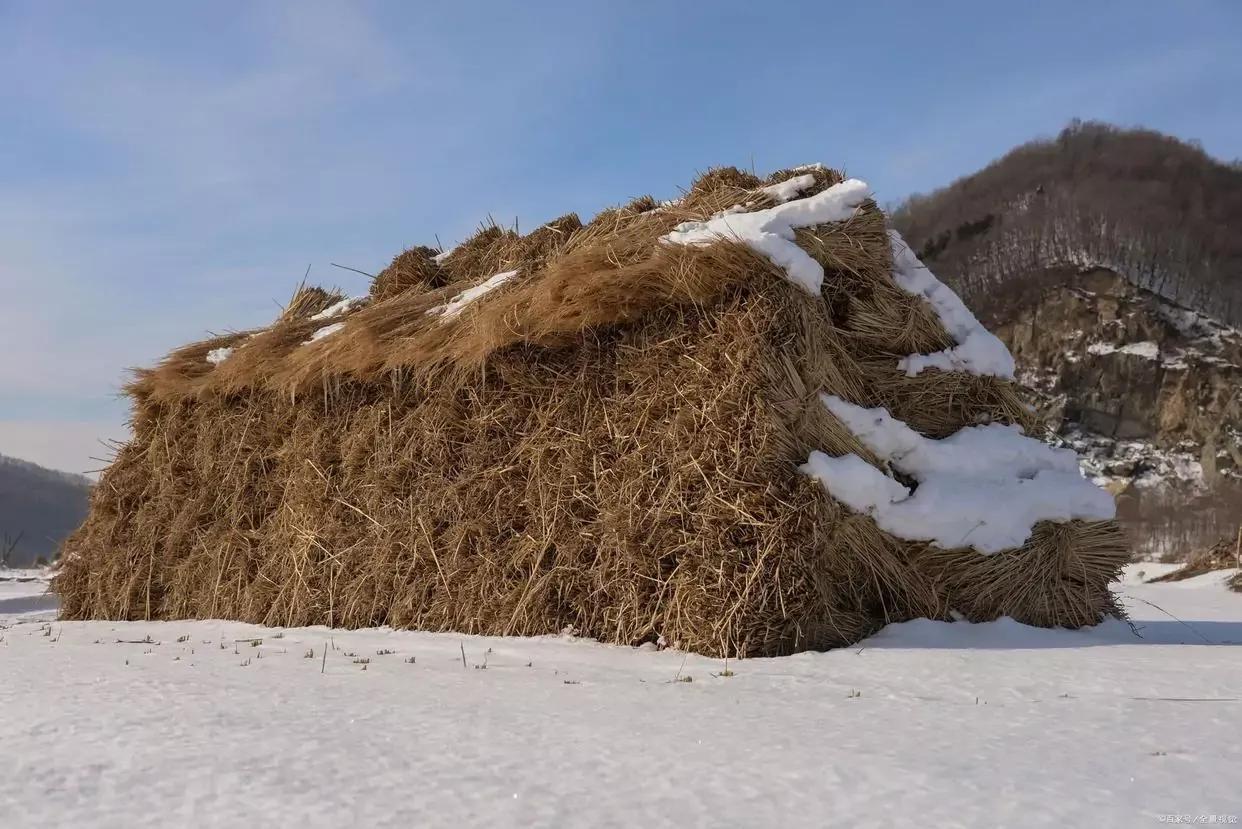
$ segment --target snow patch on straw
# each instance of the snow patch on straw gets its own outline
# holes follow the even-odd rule
[[[805,190],[811,187],[817,182],[814,174],[806,174],[793,177],[782,182],[760,188],[758,192],[765,194],[777,202],[784,204],[799,195]]]
[[[791,200],[810,187],[814,186],[816,180],[814,176],[809,174],[794,177],[783,182],[759,188],[756,192],[765,195],[772,201],[782,204]],[[712,219],[752,212],[755,205],[755,199],[735,205],[713,214]]]
[[[350,311],[364,304],[369,300],[369,296],[359,296],[361,297],[346,298],[336,303],[311,317],[312,320],[318,320],[327,319]]]
[[[894,267],[893,278],[903,290],[923,298],[932,306],[941,322],[959,345],[935,353],[910,355],[901,359],[897,365],[909,376],[916,376],[929,367],[945,371],[961,371],[983,376],[995,376],[1007,379],[1014,379],[1015,363],[1006,346],[980,323],[954,291],[937,279],[912,252],[898,232],[889,230]]]
[[[513,270],[496,274],[487,280],[456,295],[446,304],[434,307],[427,311],[427,315],[439,316],[443,321],[457,316],[464,308],[478,299],[506,282],[517,274],[518,270]]]
[[[850,219],[856,214],[870,192],[868,186],[860,180],[849,179],[810,197],[790,201],[764,210],[715,216],[708,220],[682,223],[660,239],[663,243],[699,246],[708,245],[720,240],[740,241],[784,269],[791,281],[813,294],[819,294],[824,276],[823,267],[795,243],[795,229]],[[799,182],[814,176],[808,175],[789,180]],[[777,191],[783,194],[794,188],[789,187]]]
[[[312,333],[306,343],[314,342],[334,334],[341,330],[344,326],[344,322],[337,322],[319,329]]]
[[[985,555],[1021,546],[1030,538],[1034,525],[1040,521],[1107,520],[1116,517],[1113,497],[1081,476],[1074,451],[1055,448],[1023,435],[1019,427],[999,424],[967,427],[942,440],[927,439],[882,408],[864,408],[824,393],[821,401],[876,455],[919,483],[913,491],[855,454],[836,457],[814,451],[800,470],[818,480],[829,494],[855,511],[871,516],[880,528],[902,539],[928,541],[947,549],[970,545]]]

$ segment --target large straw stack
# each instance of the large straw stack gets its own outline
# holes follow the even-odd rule
[[[990,619],[1005,613],[1032,624],[1080,626],[1117,612],[1107,587],[1126,557],[1112,522],[1040,523],[1026,546],[990,556],[895,538],[834,500],[797,469],[811,450],[875,458],[816,398],[819,391],[890,411],[927,436],[941,437],[979,421],[1033,425],[1015,384],[995,377],[929,370],[911,378],[896,366],[899,356],[948,348],[953,341],[927,304],[896,286],[884,215],[869,201],[850,219],[798,231],[797,242],[826,269],[823,293],[815,297],[791,283],[779,267],[736,240],[698,247],[659,242],[675,225],[739,205],[755,211],[773,198],[752,175],[724,168],[707,173],[677,204],[659,206],[649,198],[606,212],[585,226],[569,215],[524,236],[488,227],[444,258],[419,248],[403,253],[375,282],[371,299],[322,316],[340,297],[304,288],[282,317],[268,328],[182,347],[131,383],[134,437],[100,479],[87,523],[67,543],[57,588],[66,619],[231,618],[273,625],[391,626],[491,634],[546,634],[567,628],[614,643],[663,640],[710,655],[772,655],[853,643],[888,622],[916,617]],[[508,270],[518,273],[451,317],[441,310],[464,291]],[[817,168],[812,193],[841,181],[838,174]]]

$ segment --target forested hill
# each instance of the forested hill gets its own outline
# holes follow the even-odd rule
[[[1222,163],[1197,146],[1150,130],[1128,130],[1092,122],[1074,122],[1052,140],[1036,140],[1018,147],[985,168],[931,194],[913,196],[895,211],[892,219],[911,246],[940,278],[952,284],[991,325],[1006,322],[1013,312],[1032,302],[1049,282],[1085,269],[1110,269],[1141,288],[1232,325],[1242,325],[1242,162]]]
[[[85,517],[91,482],[85,477],[46,469],[34,464],[0,455],[0,555],[9,554],[8,564],[15,567],[29,565],[41,556],[50,560],[55,554],[61,541],[81,524]]]

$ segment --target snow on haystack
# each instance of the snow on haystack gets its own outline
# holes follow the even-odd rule
[[[907,292],[921,296],[930,304],[946,329],[959,345],[933,354],[907,356],[898,363],[912,377],[929,368],[937,368],[944,371],[963,371],[978,375],[991,375],[1013,380],[1015,368],[1014,360],[1005,345],[982,325],[957,294],[937,279],[912,252],[897,231],[889,230],[894,266],[894,281]]]
[[[438,316],[443,320],[451,319],[461,313],[464,308],[505,283],[517,274],[518,270],[511,270],[494,275],[483,282],[456,295],[446,304],[440,305],[428,310],[427,315]]]
[[[308,343],[317,341],[335,334],[344,328],[344,322],[337,322],[319,329],[312,333],[306,342]]]
[[[791,281],[813,294],[821,292],[824,276],[824,268],[795,242],[795,230],[831,222],[842,221],[852,217],[869,195],[869,187],[861,180],[849,179],[810,197],[784,203],[768,209],[745,213],[725,213],[704,221],[683,222],[661,239],[666,243],[688,245],[707,245],[723,239],[740,241],[765,256],[775,264],[785,269]],[[769,195],[787,197],[810,185],[783,183],[769,187]],[[814,177],[808,174],[789,181],[797,182]]]
[[[815,184],[816,180],[814,174],[803,174],[778,183],[760,188],[759,192],[768,196],[779,203],[786,203]]]
[[[312,321],[322,321],[343,315],[359,308],[369,303],[371,298],[367,296],[345,298],[310,316]],[[344,321],[333,323],[318,329],[312,333],[302,344],[306,345],[334,335],[344,328]]]
[[[967,427],[942,440],[927,439],[882,408],[862,408],[832,395],[821,395],[822,402],[880,459],[919,482],[913,491],[855,454],[835,458],[815,451],[801,469],[821,482],[830,494],[856,511],[871,515],[880,527],[902,539],[931,541],[945,548],[972,546],[986,555],[1025,544],[1039,521],[1110,520],[1116,516],[1112,496],[1082,477],[1074,451],[1054,448],[1024,435],[1018,426],[995,424]]]
[[[343,299],[316,314],[312,315],[311,320],[320,320],[327,319],[344,314],[359,307],[368,302],[370,298],[366,296],[347,298]]]
[[[791,200],[814,183],[814,175],[806,174],[760,189],[764,194],[782,203],[765,210],[743,212],[744,205],[723,211],[706,221],[681,223],[661,240],[673,244],[704,245],[723,238],[742,242],[783,268],[791,281],[812,293],[819,293],[824,279],[823,267],[795,243],[795,229],[851,218],[869,194],[867,183],[853,178],[809,198]],[[905,291],[925,298],[958,345],[935,354],[909,355],[899,365],[912,377],[932,367],[947,371],[962,371],[1011,379],[1014,375],[1014,360],[1000,340],[984,328],[957,295],[920,263],[895,230],[890,230],[895,282]]]
[[[815,185],[816,181],[814,174],[803,174],[775,184],[759,188],[757,192],[767,199],[774,201],[778,204],[782,204],[793,199],[805,190]],[[724,217],[754,212],[754,208],[759,200],[753,200],[741,204],[737,204],[713,214],[712,219],[720,219]],[[676,202],[669,202],[670,206]]]
[[[814,451],[802,469],[822,482],[829,493],[854,509],[872,516],[883,529],[903,539],[932,541],[945,548],[972,546],[986,554],[1024,545],[1039,521],[1108,520],[1116,517],[1112,497],[1082,477],[1074,451],[1053,448],[1023,435],[1019,427],[996,424],[968,427],[941,441],[925,438],[882,409],[865,409],[824,393],[823,403],[882,459],[920,482],[914,492],[854,454],[836,458]],[[823,281],[823,268],[795,243],[794,229],[850,218],[868,194],[867,184],[853,178],[806,199],[790,200],[815,183],[808,173],[762,189],[781,205],[756,212],[722,211],[706,222],[682,223],[662,241],[680,244],[706,244],[721,238],[737,239],[784,268],[791,281],[816,294]],[[908,355],[898,365],[911,377],[931,368],[1013,379],[1016,365],[1006,346],[980,323],[957,295],[918,260],[895,229],[889,231],[894,281],[906,292],[924,298],[958,345],[936,353]],[[1147,354],[1142,348],[1126,347],[1126,353]]]

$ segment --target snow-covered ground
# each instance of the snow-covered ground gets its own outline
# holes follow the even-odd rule
[[[8,624],[31,613],[34,618],[45,618],[56,610],[56,598],[48,594],[48,571],[41,569],[18,569],[0,568],[0,625]]]
[[[1242,596],[1222,589],[1223,573],[1174,584],[1140,584],[1168,566],[1134,565],[1121,586],[1139,636],[1119,621],[1086,631],[1043,631],[1006,621],[982,625],[917,622],[891,626],[855,649],[729,664],[682,653],[607,646],[572,638],[504,639],[387,631],[275,630],[229,622],[59,623],[38,582],[0,583],[0,826],[648,826],[1155,826],[1169,815],[1242,816]]]

